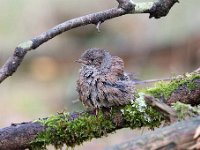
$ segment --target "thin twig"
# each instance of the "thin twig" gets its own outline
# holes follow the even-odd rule
[[[9,57],[7,61],[5,63],[0,69],[0,83],[13,74],[17,69],[20,65],[23,60],[24,57],[28,51],[38,48],[39,46],[53,38],[58,35],[71,29],[90,24],[98,24],[99,22],[103,22],[107,20],[127,14],[144,13],[150,13],[151,18],[152,17],[159,18],[163,16],[166,16],[169,11],[173,5],[178,1],[176,0],[160,0],[156,2],[136,3],[135,4],[130,0],[121,0],[123,1],[117,0],[120,2],[128,2],[126,3],[119,3],[119,7],[118,8],[114,8],[107,10],[87,15],[69,20],[58,25],[39,35],[35,37],[28,41],[24,42],[20,44],[16,47],[13,55]]]
[[[139,84],[144,84],[153,83],[160,82],[164,81],[169,82],[173,79],[171,78],[165,78],[161,79],[152,79],[140,81],[135,81],[132,83],[136,85]]]

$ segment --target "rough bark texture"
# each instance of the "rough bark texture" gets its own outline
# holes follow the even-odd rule
[[[38,133],[43,132],[45,129],[46,128],[39,123],[28,122],[26,123],[17,124],[13,124],[9,127],[5,127],[7,128],[0,129],[0,149],[3,150],[19,150],[24,149],[28,147],[30,142],[33,140],[34,140]]]
[[[148,17],[152,18],[153,17],[158,18],[166,16],[171,8],[175,3],[180,2],[177,0],[160,0],[156,2],[155,2],[153,6],[150,10],[150,16]]]
[[[178,150],[187,149],[189,148],[196,143],[196,139],[194,139],[194,136],[197,129],[200,125],[200,115],[192,120],[185,121],[176,123],[170,126],[162,128],[148,134],[146,134],[138,138],[122,144],[109,148],[106,149],[108,150],[157,150]]]
[[[199,105],[200,103],[200,79],[195,79],[197,80],[191,81],[191,86],[193,87],[190,87],[190,84],[185,85],[187,84],[181,86],[173,92],[169,99],[167,100],[167,104],[169,104],[169,105],[178,101],[186,104],[190,104],[194,106],[195,105]]]
[[[22,122],[24,123],[13,124],[12,123],[10,127],[8,127],[0,129],[0,150],[20,150],[28,148],[32,147],[31,146],[31,142],[33,142],[37,135],[45,131],[46,129],[46,127],[40,123],[38,122]],[[117,113],[113,116],[112,117],[112,121],[115,125],[115,128],[112,130],[115,130],[123,128],[125,125],[124,119],[122,115],[118,113]],[[66,121],[72,121],[76,119],[81,117],[87,113],[94,116],[95,115],[93,111],[89,112],[80,112],[82,113],[77,112],[71,113]],[[44,118],[45,121],[48,118]]]

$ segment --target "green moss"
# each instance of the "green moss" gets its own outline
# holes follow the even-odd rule
[[[43,125],[47,127],[46,131],[42,133],[37,136],[36,140],[31,143],[33,149],[37,149],[37,148],[41,149],[45,149],[47,145],[51,144],[58,148],[62,147],[65,143],[68,147],[74,147],[75,145],[79,145],[83,143],[83,141],[91,140],[92,138],[96,138],[107,135],[107,133],[114,131],[115,127],[111,120],[112,119],[105,118],[101,111],[100,113],[99,111],[98,117],[85,113],[80,117],[74,120],[69,120],[69,114],[65,113],[50,117],[45,120],[40,120],[39,122],[43,124]]]
[[[136,128],[147,127],[151,129],[152,129],[159,126],[164,118],[159,112],[155,110],[151,107],[146,104],[144,98],[144,93],[139,93],[139,97],[130,105],[125,106],[123,109],[121,109],[125,119],[130,128],[134,129]]]
[[[178,119],[181,120],[189,117],[193,117],[197,115],[200,115],[200,106],[197,106],[193,107],[189,104],[185,104],[180,102],[175,102],[177,103],[172,104],[172,106],[175,110],[178,116]]]
[[[185,85],[191,90],[197,86],[193,81],[200,78],[200,74],[187,74],[184,76],[182,76],[173,80],[169,83],[162,82],[157,84],[156,87],[143,90],[135,95],[136,99],[131,104],[124,106],[118,107],[114,107],[111,112],[111,115],[106,117],[104,115],[101,111],[98,114],[98,116],[90,115],[87,113],[80,114],[82,115],[76,119],[70,118],[70,113],[64,113],[49,117],[49,118],[38,121],[46,127],[46,131],[38,135],[35,140],[31,143],[32,149],[46,149],[47,145],[51,144],[58,148],[62,147],[64,144],[68,147],[73,147],[81,144],[85,141],[91,140],[93,138],[97,138],[101,137],[113,132],[119,128],[114,122],[113,124],[112,117],[121,110],[124,119],[123,122],[123,127],[129,127],[133,129],[143,127],[147,127],[151,129],[158,127],[164,119],[164,116],[154,109],[146,104],[144,100],[144,94],[150,94],[155,97],[158,98],[164,97],[166,99],[170,96],[172,92],[180,86]],[[178,103],[173,105],[179,116],[179,118],[184,118],[188,112],[188,108],[194,112],[195,112],[192,107],[187,105]]]
[[[119,107],[114,107],[111,112],[110,116],[105,117],[103,113],[100,111],[97,116],[90,115],[86,113],[82,114],[79,118],[73,120],[69,119],[70,117],[69,113],[64,113],[54,116],[48,118],[43,120],[39,120],[39,122],[46,126],[46,131],[39,134],[35,140],[31,143],[32,149],[45,149],[47,145],[52,144],[57,148],[61,148],[64,144],[68,147],[73,147],[81,144],[85,141],[91,140],[93,138],[98,138],[106,135],[115,131],[118,127],[113,123],[112,118],[116,113],[122,113],[124,120],[123,127],[129,127],[133,129],[140,127],[146,127],[153,128],[159,126],[162,120],[164,119],[161,114],[160,114],[149,106],[146,105],[143,99],[143,96],[140,95],[133,104],[124,106],[119,109]]]
[[[191,90],[195,89],[197,85],[194,82],[195,79],[200,79],[200,74],[194,73],[190,74],[186,74],[183,76],[179,76],[178,78],[172,79],[172,81],[168,83],[164,82],[158,82],[158,83],[154,85],[156,86],[152,88],[142,89],[141,91],[147,94],[149,94],[155,97],[156,98],[168,99],[172,93],[173,92],[181,86],[184,85],[186,85],[189,90]]]

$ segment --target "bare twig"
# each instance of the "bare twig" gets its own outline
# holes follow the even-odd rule
[[[132,83],[136,85],[139,84],[144,84],[153,83],[160,82],[164,81],[169,82],[173,79],[171,78],[165,78],[161,79],[154,79],[139,81],[135,81]]]
[[[41,45],[49,40],[62,33],[77,27],[84,26],[90,24],[97,24],[100,22],[102,23],[107,20],[127,14],[144,13],[150,13],[150,17],[160,18],[166,15],[174,4],[178,1],[176,0],[158,0],[157,2],[135,3],[135,4],[130,0],[118,0],[119,4],[119,8],[114,8],[107,10],[87,15],[69,20],[60,24],[37,36],[28,41],[24,42],[20,44],[16,47],[13,55],[9,57],[7,61],[5,63],[0,69],[0,83],[13,74],[17,69],[20,65],[23,60],[24,57],[28,51],[38,48]]]

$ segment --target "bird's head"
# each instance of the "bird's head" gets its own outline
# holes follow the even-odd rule
[[[82,57],[78,60],[76,60],[76,62],[81,63],[85,65],[92,65],[96,67],[100,67],[105,59],[106,57],[110,56],[109,52],[103,49],[97,48],[92,48],[87,50],[80,56]]]

